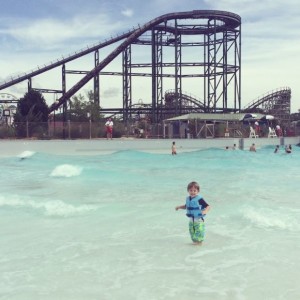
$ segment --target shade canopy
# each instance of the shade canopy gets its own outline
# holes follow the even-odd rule
[[[171,118],[164,120],[164,122],[183,121],[195,120],[213,122],[230,122],[247,121],[251,118],[247,119],[245,119],[245,115],[249,115],[249,113],[197,113],[192,113],[184,115],[183,115]],[[261,114],[257,113],[258,114],[251,114],[251,116],[255,115],[257,117],[251,119],[254,120],[260,119],[265,115]]]
[[[266,115],[262,117],[261,120],[273,120],[276,118],[274,116],[270,115]]]

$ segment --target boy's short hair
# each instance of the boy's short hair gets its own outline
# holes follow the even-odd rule
[[[187,187],[187,191],[192,188],[194,187],[195,188],[199,191],[200,190],[200,186],[197,182],[193,181],[189,183]]]

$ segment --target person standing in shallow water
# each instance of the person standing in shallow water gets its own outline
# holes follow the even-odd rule
[[[256,152],[256,148],[254,142],[250,147],[249,151],[250,150],[252,152]]]
[[[200,191],[200,187],[198,183],[193,181],[188,184],[187,189],[189,195],[186,199],[186,204],[175,207],[176,211],[180,209],[186,209],[187,213],[186,214],[189,219],[189,230],[190,236],[194,244],[201,245],[204,239],[205,233],[205,227],[204,218],[210,209],[210,207],[199,193]]]
[[[173,141],[171,151],[172,155],[176,155],[177,153],[176,148],[175,141]]]

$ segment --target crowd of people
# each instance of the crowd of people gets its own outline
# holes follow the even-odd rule
[[[171,149],[171,153],[172,155],[176,155],[177,153],[175,141],[173,141],[172,144]],[[285,153],[292,153],[292,148],[291,144],[287,145],[284,147]],[[250,147],[249,146],[249,151],[252,152],[257,152],[255,143],[252,143]],[[231,147],[227,146],[226,145],[225,150],[236,150],[237,148],[236,144],[232,144],[234,145]],[[280,147],[278,144],[275,148],[274,153],[278,153],[280,151]]]
[[[254,126],[255,134],[259,137],[263,137],[268,135],[268,133],[269,127],[273,129],[271,125],[272,124],[264,124],[262,125],[257,121],[254,122]],[[275,132],[277,136],[277,137],[281,137],[287,135],[287,133],[283,131],[280,125],[278,123],[275,127]]]
[[[106,135],[107,139],[112,139],[113,135],[113,122],[111,118],[110,118],[106,121],[105,125],[106,129]],[[177,153],[175,140],[174,142],[173,140],[171,148],[171,153],[172,155],[176,155]],[[285,153],[292,153],[292,146],[290,145],[286,145],[285,148]],[[281,129],[279,125],[278,124],[276,127],[276,134],[281,137],[282,133]],[[256,152],[256,146],[253,142],[249,149],[249,151],[254,152]],[[236,150],[237,148],[236,144],[232,144],[234,145],[232,147],[226,146],[225,149],[226,150],[232,149],[230,150]],[[278,144],[275,148],[274,153],[278,153],[280,149],[279,145]],[[256,131],[258,130],[259,132],[259,125],[255,123],[256,127],[255,129]]]

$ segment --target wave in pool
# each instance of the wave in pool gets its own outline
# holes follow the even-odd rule
[[[71,177],[78,176],[81,174],[82,170],[82,168],[74,165],[65,164],[57,166],[51,173],[50,176],[55,177]]]
[[[248,207],[243,209],[243,214],[246,219],[258,227],[265,228],[295,231],[295,232],[300,230],[300,224],[295,216],[300,213],[292,209],[285,208],[282,210],[273,210],[269,208],[260,208]]]
[[[75,206],[64,202],[59,200],[54,200],[43,202],[39,202],[32,200],[27,200],[21,199],[17,196],[13,197],[8,197],[10,198],[0,197],[0,207],[4,208],[4,207],[12,209],[30,209],[42,212],[44,215],[49,216],[67,217],[84,214],[84,213],[93,211],[97,209],[97,207],[92,205],[87,205],[89,204]]]
[[[1,230],[0,249],[0,298],[14,300],[27,299],[34,300],[45,299],[99,300],[119,299],[176,300],[180,299],[191,300],[256,299],[297,300],[300,292],[298,282],[300,274],[298,265],[300,248],[299,191],[300,148],[296,147],[291,155],[273,154],[274,149],[265,147],[254,153],[247,151],[229,151],[213,149],[182,153],[175,156],[134,151],[121,151],[107,155],[72,156],[40,153],[22,161],[15,157],[1,158],[0,187],[0,226]],[[204,198],[212,207],[206,218],[206,239],[201,247],[193,246],[189,237],[187,218],[184,211],[175,211],[175,206],[185,203],[187,184],[193,180],[199,181]]]
[[[17,156],[18,157],[21,159],[23,159],[28,158],[33,156],[36,152],[30,151],[23,151],[22,153]]]

